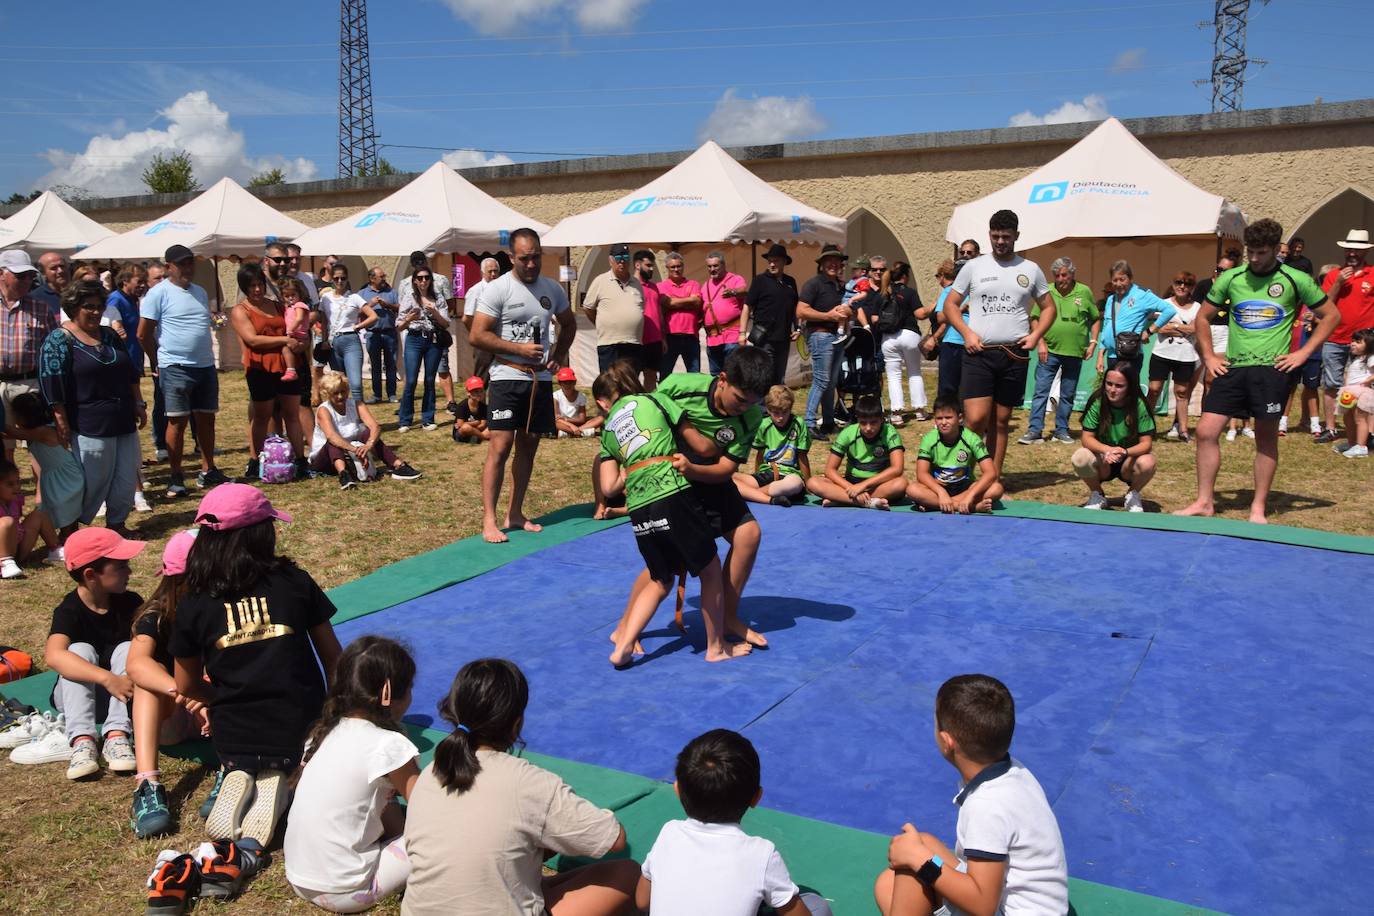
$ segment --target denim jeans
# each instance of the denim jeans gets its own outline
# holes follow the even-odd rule
[[[72,453],[83,472],[85,488],[80,519],[85,525],[92,522],[102,503],[106,505],[106,522],[111,527],[123,526],[132,510],[140,461],[139,435],[135,432],[123,435],[103,437],[74,436]]]
[[[421,413],[422,424],[434,423],[436,403],[435,382],[442,350],[431,339],[418,333],[407,333],[405,340],[404,353],[405,381],[398,412],[398,423],[402,426],[411,426],[414,418],[414,396],[422,363],[424,368],[425,389],[422,400]]]
[[[111,696],[104,688],[92,683],[73,681],[59,676],[53,690],[53,702],[58,711],[64,714],[66,733],[68,740],[84,735],[92,738],[114,731],[121,731],[133,738],[131,722],[130,704]],[[120,675],[125,674],[130,642],[125,640],[114,647],[107,670]],[[88,663],[101,667],[107,666],[90,643],[73,643],[68,647],[71,652]],[[97,725],[102,704],[105,708],[103,727],[98,730]]]
[[[1082,358],[1063,356],[1048,352],[1046,359],[1038,364],[1035,371],[1035,385],[1028,424],[1027,433],[1038,437],[1043,430],[1045,410],[1055,374],[1061,372],[1059,397],[1055,417],[1055,433],[1068,434],[1070,417],[1073,407],[1082,364]]]
[[[739,349],[739,343],[727,343],[707,347],[709,373],[717,377],[723,369],[725,361],[729,355]]]
[[[807,341],[812,363],[813,378],[808,394],[804,420],[808,427],[814,429],[818,427],[817,418],[818,407],[820,412],[820,427],[827,428],[833,425],[834,411],[835,364],[837,351],[837,335],[829,331],[815,331],[808,334]]]
[[[331,358],[332,368],[346,372],[351,395],[355,401],[361,403],[363,399],[362,381],[363,347],[358,332],[338,334],[332,341],[333,350]]]
[[[371,381],[373,397],[380,400],[383,396],[383,362],[385,362],[385,395],[393,398],[396,394],[396,354],[397,346],[396,333],[392,331],[373,331],[369,336],[368,350],[371,367]]]
[[[672,373],[680,355],[686,372],[698,372],[700,368],[700,338],[694,334],[669,334],[665,335],[664,344],[664,353],[660,367],[660,376],[662,377]]]

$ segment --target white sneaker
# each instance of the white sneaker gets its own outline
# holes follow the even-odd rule
[[[1319,418],[1312,418],[1310,422],[1310,433],[1315,436],[1320,434],[1322,432],[1321,423]]]
[[[151,512],[152,508],[146,498],[143,491],[135,491],[133,501],[135,511],[142,512]]]
[[[1082,508],[1092,510],[1101,510],[1107,506],[1107,500],[1104,494],[1093,492],[1090,495],[1086,503]]]
[[[63,547],[59,545],[58,547],[50,548],[46,554],[46,561],[54,563],[65,564],[65,551]]]
[[[16,562],[13,557],[5,557],[0,560],[0,579],[7,580],[23,578],[25,574]]]
[[[1255,438],[1255,432],[1252,427],[1246,426],[1242,431],[1242,435],[1252,440],[1256,439]]]
[[[1143,505],[1140,494],[1134,490],[1129,490],[1126,495],[1124,501],[1124,505],[1127,511],[1133,513],[1141,513],[1145,511]]]
[[[426,431],[433,431],[438,428],[437,424],[433,423],[426,423],[421,427]]]
[[[107,509],[106,505],[103,501],[95,515],[96,518],[101,518],[105,516]]]
[[[590,438],[595,436],[599,433],[597,429],[583,429],[580,431],[583,438]]]
[[[11,762],[24,765],[63,762],[68,762],[72,755],[72,749],[63,730],[50,730],[43,735],[14,749],[10,756]]]
[[[95,742],[91,740],[78,741],[71,751],[66,775],[69,780],[78,780],[98,773],[100,768],[98,754]]]
[[[1279,429],[1280,433],[1286,434],[1288,430],[1288,417],[1285,415],[1280,418]]]
[[[36,712],[23,717],[11,727],[0,733],[0,749],[13,749],[27,744],[46,735],[50,730],[65,734],[65,718],[60,714],[55,716],[50,712]]]
[[[137,765],[132,742],[128,735],[107,738],[102,749],[102,756],[110,770],[117,773],[132,773],[137,771]]]
[[[565,430],[558,430],[557,434],[557,438],[563,439],[569,438],[569,433]]]
[[[399,425],[398,428],[398,432],[403,433],[409,432],[411,426],[405,425]]]
[[[1237,431],[1233,428],[1227,430],[1225,438],[1227,442],[1234,442],[1237,435]]]
[[[1172,441],[1177,441],[1180,437],[1179,426],[1176,423],[1170,427],[1165,436],[1166,439]]]
[[[1363,445],[1357,445],[1347,449],[1342,453],[1345,458],[1369,458],[1369,453],[1368,448]]]

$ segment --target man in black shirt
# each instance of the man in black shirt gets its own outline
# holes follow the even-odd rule
[[[1288,266],[1306,273],[1310,276],[1314,276],[1314,266],[1311,260],[1304,255],[1305,241],[1301,236],[1294,236],[1288,244],[1288,256],[1283,262]]]
[[[765,253],[768,269],[754,278],[747,293],[745,314],[741,319],[741,327],[745,327],[751,317],[753,325],[744,342],[767,351],[773,359],[773,384],[784,384],[791,339],[793,339],[798,292],[794,278],[784,272],[786,266],[793,261],[782,244],[776,243]]]

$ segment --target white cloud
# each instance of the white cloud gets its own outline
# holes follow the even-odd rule
[[[51,149],[42,154],[54,168],[37,182],[38,187],[62,184],[84,188],[101,197],[147,192],[140,175],[154,156],[184,150],[190,155],[196,178],[205,188],[226,175],[244,184],[253,175],[266,169],[281,168],[288,182],[310,180],[316,176],[317,166],[305,158],[288,159],[279,155],[249,157],[243,133],[230,127],[229,115],[212,101],[205,90],[186,92],[159,115],[167,121],[166,127],[131,131],[115,136],[112,132],[93,136],[82,153]]]
[[[1142,69],[1144,65],[1145,48],[1133,48],[1122,51],[1115,57],[1112,67],[1112,73],[1122,73]]]
[[[1108,115],[1107,103],[1103,96],[1096,94],[1089,94],[1080,102],[1068,101],[1042,115],[1036,115],[1029,110],[1013,115],[1008,124],[1013,127],[1019,127],[1036,125],[1069,123],[1105,119]]]
[[[735,88],[725,91],[708,117],[698,130],[698,140],[712,139],[723,145],[748,145],[777,143],[814,135],[826,127],[826,122],[817,112],[811,99],[806,96],[795,97],[769,96],[745,99],[737,97]]]
[[[570,13],[583,28],[591,31],[612,30],[628,27],[647,0],[441,0],[454,14],[484,34],[508,34],[528,23],[550,18],[559,13]]]
[[[472,149],[460,149],[443,154],[442,161],[455,170],[513,164],[514,160],[503,154],[498,154],[488,157],[480,151]]]

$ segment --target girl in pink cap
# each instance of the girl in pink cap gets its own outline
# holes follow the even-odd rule
[[[262,492],[246,484],[227,483],[214,488],[201,500],[196,520],[201,529],[187,557],[184,595],[178,605],[170,640],[177,694],[211,703],[214,749],[226,771],[205,824],[211,839],[253,840],[267,847],[288,801],[287,776],[298,767],[309,728],[320,715],[326,688],[342,649],[329,622],[337,609],[310,575],[277,552],[275,521],[290,522],[291,516],[274,508]]]
[[[172,819],[158,767],[159,746],[179,743],[195,734],[209,735],[208,713],[202,701],[178,694],[168,645],[179,601],[185,590],[184,577],[187,556],[198,532],[191,530],[174,535],[164,548],[160,582],[151,596],[139,609],[134,620],[126,672],[134,684],[133,717],[136,770],[131,826],[140,839],[172,832]]]

